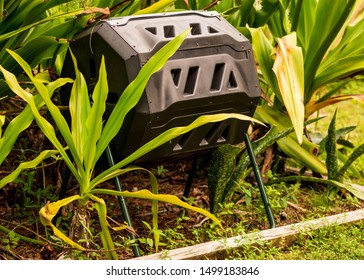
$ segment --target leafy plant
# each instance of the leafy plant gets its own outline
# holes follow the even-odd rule
[[[239,145],[237,146],[226,144],[215,149],[213,153],[208,176],[208,182],[210,193],[210,200],[211,212],[215,213],[217,210],[219,205],[224,203],[226,199],[235,189],[239,185],[240,181],[244,179],[249,175],[250,169],[250,159],[247,151],[244,146]],[[269,130],[263,137],[252,143],[255,156],[266,150],[270,146],[291,134],[294,130],[293,127],[287,128],[284,130],[280,131],[274,126],[269,129]],[[305,121],[305,125],[313,123],[319,120],[320,118]],[[302,153],[303,150],[297,151]]]
[[[272,106],[264,106],[257,111],[260,119],[272,123],[272,119],[276,119],[280,130],[292,122],[297,136],[278,141],[279,146],[285,153],[316,172],[325,173],[325,167],[313,156],[298,157],[296,152],[302,149],[292,142],[303,143],[303,147],[308,151],[313,147],[302,137],[304,128],[303,121],[315,112],[326,106],[351,98],[363,99],[361,95],[333,96],[337,91],[332,91],[322,94],[324,86],[342,79],[352,78],[363,71],[364,52],[362,38],[358,38],[364,23],[364,18],[355,13],[364,1],[345,0],[335,1],[335,4],[327,8],[331,1],[321,0],[319,1],[279,1],[278,5],[279,9],[267,22],[267,27],[250,29],[253,41],[253,46],[262,76],[263,87],[272,100]],[[285,114],[283,110],[287,110],[289,117]],[[268,2],[263,0],[263,5]]]
[[[17,76],[22,73],[22,69],[12,58],[8,56],[6,49],[14,50],[18,54],[33,68],[41,64],[44,70],[51,66],[59,75],[63,64],[63,58],[68,46],[69,42],[77,32],[81,31],[86,25],[104,17],[160,12],[172,4],[174,0],[161,0],[148,7],[142,4],[142,0],[111,0],[76,1],[66,0],[15,0],[13,1],[0,1],[0,63],[3,67]],[[1,80],[0,87],[0,98],[12,94],[8,89],[5,83]],[[91,7],[88,6],[90,1]]]
[[[334,191],[332,193],[336,194],[338,190],[342,190],[347,191],[351,193],[358,198],[364,200],[364,192],[358,189],[356,185],[349,182],[344,182],[344,177],[350,167],[358,158],[364,154],[364,143],[355,148],[349,156],[341,167],[339,167],[340,159],[338,151],[338,142],[340,142],[340,138],[338,136],[338,132],[342,134],[342,130],[337,131],[336,128],[336,112],[335,112],[328,129],[328,134],[326,138],[322,141],[325,148],[326,156],[326,164],[328,172],[327,179],[304,176],[288,176],[284,178],[273,179],[269,183],[301,181],[306,182],[310,182],[327,185],[330,187],[330,191]],[[345,132],[349,129],[344,129]],[[352,129],[351,127],[349,131]]]
[[[79,202],[80,208],[87,208],[97,211],[101,227],[101,237],[104,248],[108,250],[107,257],[115,259],[114,245],[112,241],[106,216],[107,210],[104,200],[96,195],[102,194],[147,199],[152,200],[153,225],[155,244],[158,244],[158,201],[168,202],[203,214],[220,224],[218,220],[206,210],[191,206],[174,196],[158,194],[157,182],[153,174],[145,170],[150,176],[152,191],[144,190],[133,192],[121,192],[96,187],[106,181],[124,173],[135,170],[143,170],[140,168],[127,166],[143,155],[173,138],[209,122],[215,122],[230,118],[235,118],[243,120],[252,120],[251,118],[238,114],[219,114],[200,117],[188,126],[173,128],[163,133],[118,163],[94,177],[95,165],[110,142],[117,133],[122,125],[125,116],[138,101],[150,76],[161,68],[182,43],[189,31],[189,29],[171,41],[149,60],[147,64],[143,66],[137,77],[126,89],[120,98],[109,118],[103,123],[102,117],[108,92],[104,61],[101,65],[99,79],[92,95],[92,102],[90,101],[85,81],[82,75],[78,70],[76,60],[74,59],[76,74],[75,82],[66,78],[45,84],[32,73],[31,68],[22,58],[13,51],[8,51],[11,55],[22,67],[38,91],[34,96],[20,86],[15,76],[1,66],[0,68],[10,88],[28,104],[22,114],[15,118],[12,122],[18,122],[22,118],[31,119],[33,114],[38,125],[57,150],[45,150],[34,160],[21,163],[15,171],[0,181],[0,188],[15,179],[23,169],[35,168],[42,161],[48,158],[60,155],[68,166],[79,185],[79,194],[54,202],[45,205],[39,212],[43,224],[52,228],[55,235],[79,250],[84,250],[84,248],[70,239],[53,225],[52,220],[61,207],[75,201]],[[56,89],[68,82],[73,82],[69,106],[72,122],[71,130],[59,109],[51,100],[51,96]],[[67,145],[67,148],[63,147],[55,132],[54,127],[37,111],[45,103],[59,131]],[[9,124],[3,136],[1,144],[6,146],[7,140],[12,137],[12,132],[18,132],[19,128]],[[68,149],[71,157],[67,154],[66,149]]]

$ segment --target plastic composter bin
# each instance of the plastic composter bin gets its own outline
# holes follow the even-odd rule
[[[241,113],[252,117],[260,97],[260,90],[253,53],[249,41],[216,12],[180,12],[119,17],[101,21],[83,31],[76,36],[70,46],[77,59],[80,70],[84,75],[91,92],[97,80],[101,57],[105,56],[109,87],[109,92],[106,119],[126,87],[136,76],[148,59],[170,40],[188,28],[192,28],[191,32],[180,48],[167,63],[163,69],[152,76],[140,101],[128,115],[122,128],[110,145],[116,159],[120,160],[169,128],[188,125],[199,116],[218,113]],[[235,144],[243,141],[243,136],[249,125],[248,121],[228,120],[222,122],[205,125],[167,143],[139,159],[137,163],[158,163],[190,157],[208,151],[212,148],[225,143]],[[73,76],[73,65],[68,55],[64,68],[64,76]],[[67,94],[63,93],[63,98],[67,98]]]

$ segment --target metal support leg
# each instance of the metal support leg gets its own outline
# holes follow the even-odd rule
[[[193,180],[195,177],[197,169],[198,162],[198,158],[197,157],[192,160],[192,162],[190,172],[189,172],[187,180],[184,191],[183,196],[183,198],[188,198],[188,197],[190,193],[191,188]]]
[[[119,203],[122,211],[122,215],[124,219],[130,227],[132,227],[132,223],[127,207],[124,197],[120,196],[118,196]],[[141,256],[139,249],[139,245],[138,244],[135,236],[131,233],[129,234],[130,238],[135,241],[132,245],[132,249],[135,257],[137,257]],[[114,161],[112,153],[110,148],[109,145],[106,149],[106,154],[108,163],[110,167],[114,165]],[[115,184],[115,187],[117,191],[122,191],[121,183],[120,182],[117,176],[114,180]]]
[[[249,156],[254,172],[257,182],[262,198],[269,223],[271,228],[275,228],[275,222],[273,214],[269,202],[259,170],[257,165],[255,156],[253,150],[253,149],[248,133],[245,133],[244,138]]]

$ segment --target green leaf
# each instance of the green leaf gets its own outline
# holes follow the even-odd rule
[[[161,0],[157,2],[156,2],[150,6],[136,12],[135,15],[142,14],[156,13],[164,11],[167,8],[172,5],[175,1],[176,0]]]
[[[16,179],[17,179],[21,172],[27,169],[31,169],[35,168],[43,161],[58,154],[58,151],[52,150],[45,150],[40,153],[36,158],[30,161],[20,163],[18,167],[11,173],[2,179],[0,181],[0,189],[6,185],[7,184],[12,182]]]
[[[309,168],[314,171],[322,174],[326,174],[327,170],[325,166],[317,157],[312,154],[311,150],[312,150],[318,146],[306,140],[308,139],[303,138],[303,144],[304,145],[300,146],[295,138],[290,135],[290,137],[287,137],[280,140],[277,143],[282,151],[287,155],[295,160],[304,166]],[[278,111],[273,108],[266,105],[258,106],[254,116],[259,120],[274,126],[281,132],[290,127],[291,125],[290,121],[287,115],[283,113]]]
[[[83,15],[87,15],[96,12],[100,12],[105,14],[109,13],[107,9],[95,8],[91,8],[89,9],[78,9],[65,14],[61,13],[62,14],[54,14],[47,17],[39,21],[30,23],[27,25],[6,33],[0,33],[0,42],[7,40],[21,33],[22,32],[27,31],[43,23],[60,19],[67,17],[74,17]]]
[[[21,132],[28,128],[34,119],[34,117],[31,111],[30,105],[27,105],[20,114],[13,119],[8,125],[6,129],[2,138],[0,138],[0,166],[3,161],[10,152],[18,137]],[[66,79],[60,78],[53,82],[47,84],[47,87],[51,98],[56,89],[68,82],[72,82],[72,79]],[[37,111],[44,103],[40,95],[37,93],[34,97],[34,101]]]
[[[91,172],[94,166],[93,165],[96,152],[96,148],[97,142],[101,136],[103,125],[103,115],[105,111],[106,105],[106,101],[108,94],[108,88],[106,70],[104,57],[102,57],[100,69],[99,74],[99,78],[94,89],[92,97],[92,105],[91,109],[87,115],[85,126],[87,133],[87,135],[83,144],[84,155],[84,159],[86,172]],[[78,110],[82,110],[82,108],[78,108]],[[83,91],[87,92],[87,89]]]
[[[142,190],[134,192],[124,191],[121,192],[113,190],[105,189],[95,189],[90,192],[93,194],[102,194],[122,196],[142,199],[155,200],[172,204],[186,209],[191,210],[204,215],[212,220],[216,223],[221,227],[221,223],[216,217],[206,210],[201,208],[192,206],[189,204],[179,199],[177,196],[164,194],[154,194],[147,190]]]
[[[100,224],[101,228],[101,237],[104,249],[107,250],[106,255],[109,260],[116,260],[118,259],[115,251],[115,247],[109,230],[109,225],[107,219],[107,208],[104,200],[91,194],[90,198],[94,201],[93,207],[97,210]]]
[[[301,144],[303,140],[303,126],[305,113],[303,101],[304,89],[303,71],[304,72],[302,49],[296,46],[296,33],[289,34],[281,39],[277,39],[278,45],[276,57],[273,68],[277,78],[283,102],[292,122],[299,143]]]
[[[6,70],[0,65],[0,69],[4,75],[6,81],[9,86],[13,91],[15,93],[30,105],[30,108],[36,120],[38,125],[47,137],[57,149],[64,159],[67,165],[70,169],[73,174],[79,182],[81,182],[81,178],[76,170],[73,165],[61,143],[59,141],[55,132],[53,125],[48,122],[44,117],[40,115],[36,105],[34,96],[29,93],[20,86],[15,76],[11,73]],[[66,122],[59,110],[58,107],[53,104],[50,99],[49,94],[47,87],[37,81],[37,79],[33,77],[31,70],[28,64],[23,60],[15,53],[11,51],[8,52],[22,65],[24,70],[29,77],[37,88],[39,92],[51,113],[59,129],[67,132],[68,127]],[[71,152],[74,147],[70,145]],[[68,140],[64,135],[66,141]],[[75,158],[76,162],[77,164],[77,158]]]
[[[311,88],[317,71],[322,60],[347,20],[350,13],[355,4],[355,0],[338,0],[334,1],[328,0],[321,0],[317,2],[315,22],[310,34],[310,37],[307,49],[305,51],[305,62],[304,60],[305,68],[305,102],[311,99],[313,92]]]
[[[361,144],[353,151],[347,160],[342,168],[338,171],[338,176],[337,174],[338,180],[340,180],[341,181],[346,172],[351,165],[353,163],[360,157],[364,154],[364,144]]]
[[[257,29],[250,29],[252,36],[252,45],[255,55],[257,61],[264,78],[268,84],[272,89],[278,99],[283,102],[278,83],[277,78],[273,70],[274,61],[273,56],[273,47],[264,33],[262,28]]]
[[[302,181],[307,182],[311,182],[320,184],[324,184],[338,189],[342,188],[348,191],[358,198],[364,200],[364,192],[359,189],[363,188],[364,187],[349,183],[342,183],[332,180],[324,179],[315,177],[299,176],[288,176],[280,178],[276,179],[270,180],[266,183],[269,184],[276,184],[282,182],[300,182]]]
[[[89,98],[87,85],[83,75],[78,69],[76,59],[71,51],[71,55],[74,65],[76,78],[71,91],[69,103],[69,110],[71,117],[71,132],[72,136],[71,140],[75,147],[75,153],[79,156],[80,163],[84,163],[84,148],[86,147],[87,129],[86,123],[89,112],[91,107]]]
[[[326,165],[328,172],[328,179],[331,180],[338,181],[339,177],[338,176],[338,157],[336,143],[336,114],[337,112],[335,111],[334,115],[330,123],[328,131],[328,134],[325,146],[326,150]]]

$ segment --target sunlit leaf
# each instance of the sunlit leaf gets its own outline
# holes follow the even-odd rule
[[[85,250],[85,248],[84,248],[69,238],[56,227],[52,224],[52,220],[58,212],[59,211],[61,207],[65,206],[76,200],[77,200],[81,199],[79,195],[75,195],[70,197],[50,203],[48,203],[40,209],[39,213],[41,222],[45,226],[50,226],[56,236],[64,241],[68,244],[77,249],[81,250]]]
[[[212,214],[206,210],[201,208],[192,206],[189,204],[179,199],[177,196],[165,194],[154,194],[147,190],[142,190],[134,192],[124,191],[121,192],[113,190],[103,189],[95,189],[90,192],[93,194],[104,194],[122,196],[142,199],[155,200],[172,204],[204,215],[212,220],[221,227],[221,222]]]
[[[299,143],[302,144],[303,134],[303,130],[304,116],[305,116],[303,100],[304,90],[304,80],[303,75],[304,71],[303,58],[301,48],[297,47],[296,40],[296,33],[289,34],[281,39],[277,39],[278,45],[276,57],[273,68],[277,78],[283,102],[292,122]]]
[[[97,210],[100,224],[101,228],[101,237],[104,248],[109,251],[107,251],[106,255],[108,259],[112,259],[116,260],[117,256],[114,250],[115,248],[109,229],[109,225],[107,219],[107,208],[104,200],[91,194],[90,198],[94,201],[93,207]]]
[[[172,5],[175,1],[176,0],[161,0],[157,2],[156,2],[150,6],[136,12],[135,15],[142,14],[156,13],[164,11],[167,8]]]
[[[42,161],[58,154],[58,151],[52,150],[45,150],[40,153],[36,158],[30,161],[27,161],[20,163],[18,167],[11,173],[2,179],[0,181],[0,189],[6,185],[7,184],[14,181],[20,175],[23,170],[30,169],[37,167]]]

